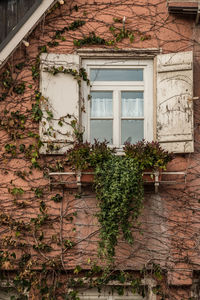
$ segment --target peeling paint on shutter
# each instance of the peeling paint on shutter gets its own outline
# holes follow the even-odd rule
[[[40,137],[44,145],[40,150],[41,153],[65,153],[74,140],[72,127],[69,125],[71,121],[75,120],[79,121],[79,87],[76,79],[70,74],[66,74],[60,73],[53,75],[46,71],[44,69],[53,66],[57,67],[62,66],[67,69],[69,68],[79,70],[79,56],[70,54],[65,55],[63,54],[55,54],[41,54],[41,64],[40,90],[44,98],[41,104],[43,115],[42,121],[40,123]],[[51,111],[53,113],[53,117],[51,120]],[[73,116],[71,118],[67,117],[69,115]]]
[[[193,95],[193,52],[181,52],[161,55],[157,55],[157,139],[166,150],[175,152],[176,153],[188,153],[194,151],[193,130],[193,101],[192,103]]]

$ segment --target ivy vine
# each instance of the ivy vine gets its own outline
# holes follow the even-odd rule
[[[99,213],[97,214],[100,225],[100,252],[110,259],[115,255],[115,248],[118,242],[118,239],[121,231],[125,240],[132,244],[133,242],[132,230],[134,223],[139,217],[143,203],[143,183],[142,176],[143,168],[136,159],[126,157],[112,156],[112,158],[102,164],[98,165],[95,170],[95,188],[100,209]]]
[[[117,246],[120,233],[122,233],[125,240],[132,244],[133,242],[132,229],[140,214],[143,204],[144,189],[143,184],[143,173],[145,169],[150,168],[153,170],[162,169],[166,169],[167,163],[173,159],[173,154],[161,148],[158,142],[148,142],[143,140],[135,144],[131,144],[127,143],[124,147],[125,156],[115,156],[115,148],[111,149],[106,141],[102,142],[95,140],[93,144],[80,142],[76,142],[72,148],[67,153],[68,162],[77,170],[85,170],[89,168],[93,168],[95,173],[95,189],[100,209],[97,215],[100,226],[100,253],[111,261],[115,255],[115,247]]]
[[[145,295],[141,280],[124,271],[116,271],[109,265],[114,259],[119,238],[123,236],[126,241],[133,243],[132,229],[136,225],[143,206],[143,188],[142,173],[147,159],[149,167],[161,167],[165,168],[166,164],[170,160],[167,153],[164,159],[160,150],[161,157],[155,152],[153,146],[146,157],[140,149],[141,156],[138,157],[138,148],[132,145],[125,147],[125,157],[115,157],[115,150],[108,147],[106,142],[101,143],[97,141],[92,145],[88,143],[83,143],[83,133],[77,120],[67,114],[77,142],[72,149],[67,153],[67,157],[50,159],[44,158],[41,164],[39,150],[42,144],[38,134],[38,123],[42,121],[43,115],[41,103],[44,99],[38,89],[38,83],[40,72],[40,55],[47,52],[51,48],[56,47],[66,40],[65,34],[69,31],[79,31],[87,22],[79,18],[61,29],[52,32],[51,37],[42,41],[38,48],[38,52],[34,59],[24,50],[27,60],[19,62],[13,67],[8,66],[1,75],[1,84],[2,92],[0,96],[1,105],[14,92],[14,97],[19,98],[20,107],[16,105],[16,110],[5,105],[0,122],[1,128],[8,133],[9,140],[5,143],[3,157],[6,161],[10,158],[28,160],[27,168],[13,169],[13,174],[29,185],[29,189],[19,185],[11,180],[8,188],[8,192],[15,207],[21,209],[30,206],[31,201],[22,201],[29,193],[33,195],[34,205],[38,205],[36,213],[29,220],[26,214],[26,221],[16,218],[8,212],[0,214],[0,224],[11,231],[12,236],[6,236],[2,238],[3,249],[0,253],[0,266],[2,270],[12,270],[17,267],[12,278],[14,286],[18,292],[19,296],[12,299],[25,299],[29,298],[23,293],[32,289],[39,290],[39,299],[58,299],[61,293],[62,299],[79,300],[77,289],[85,284],[81,277],[89,278],[90,285],[100,288],[111,280],[117,280],[122,283],[130,280],[132,291]],[[45,234],[45,227],[57,222],[61,217],[53,216],[49,211],[47,199],[53,204],[62,206],[64,197],[58,192],[50,196],[41,182],[48,177],[48,171],[64,172],[69,163],[77,170],[85,170],[91,167],[95,169],[95,188],[99,202],[99,211],[97,215],[100,226],[100,255],[107,257],[110,262],[104,267],[88,259],[89,271],[83,271],[79,264],[72,270],[71,280],[69,277],[67,284],[60,279],[64,268],[61,255],[47,257],[46,254],[55,249],[50,243],[55,243],[64,253],[77,245],[71,238],[66,237],[62,239],[56,234],[50,236]],[[88,45],[115,46],[125,38],[131,43],[139,36],[140,40],[150,39],[150,36],[137,30],[131,30],[122,25],[124,21],[120,18],[114,18],[112,23],[107,25],[109,38],[105,40],[105,36],[99,36],[97,32],[92,31],[76,37],[73,41],[74,46],[79,47]],[[60,66],[45,69],[53,75],[60,73],[72,75],[79,85],[84,81],[90,86],[90,82],[85,69],[81,68],[77,70]],[[22,96],[29,89],[33,89],[31,98],[34,102],[29,106],[21,106]],[[17,72],[20,73],[25,67],[32,75],[32,81],[29,85],[22,75],[17,81]],[[46,104],[47,121],[53,120],[53,114]],[[40,173],[39,180],[33,181],[31,177],[33,171]],[[64,218],[70,223],[76,215],[76,211]],[[70,7],[70,14],[79,11],[79,7],[77,5]],[[58,125],[62,127],[66,123],[63,117],[58,120]],[[55,145],[51,142],[48,146],[50,154],[55,149]],[[57,2],[47,13],[61,7]],[[159,266],[154,273],[159,277],[161,272]],[[118,293],[123,295],[123,287],[117,287]],[[34,258],[40,253],[41,262]],[[4,271],[1,271],[0,278],[4,279]],[[80,277],[77,281],[73,280],[76,275]],[[30,236],[35,238],[29,244]],[[10,171],[5,168],[5,176]],[[51,135],[51,127],[47,134]],[[88,12],[84,12],[84,18]],[[152,161],[152,153],[155,154]],[[65,293],[59,292],[64,289]],[[37,185],[40,180],[41,185]],[[40,272],[36,271],[41,268]]]

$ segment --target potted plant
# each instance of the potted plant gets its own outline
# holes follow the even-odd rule
[[[124,149],[125,154],[127,157],[136,158],[139,163],[142,167],[144,171],[143,180],[146,181],[154,181],[155,179],[155,173],[159,173],[159,182],[161,179],[161,173],[160,173],[162,170],[166,170],[167,164],[172,160],[174,156],[173,153],[171,153],[162,149],[159,143],[155,141],[149,142],[142,140],[135,144],[126,143],[123,149]]]
[[[94,181],[94,170],[99,166],[101,167],[102,163],[112,158],[113,154],[115,154],[116,150],[115,148],[110,148],[107,141],[101,142],[95,139],[94,144],[87,142],[76,142],[72,148],[68,150],[67,155],[68,161],[79,174],[81,174],[81,182],[89,182]],[[143,169],[143,180],[152,182],[155,180],[155,176],[159,173],[159,182],[161,179],[161,171],[166,169],[167,165],[173,158],[173,154],[168,152],[161,148],[160,144],[155,141],[149,142],[142,140],[135,144],[126,143],[123,149],[126,157],[132,158],[137,161],[141,169]]]
[[[94,180],[94,169],[99,165],[107,160],[115,153],[115,149],[113,148],[108,147],[108,142],[106,141],[100,142],[97,140],[95,140],[93,145],[88,142],[78,142],[74,144],[73,148],[69,149],[67,153],[67,157],[69,162],[73,166],[76,171],[81,173],[81,181],[84,182],[93,182]]]

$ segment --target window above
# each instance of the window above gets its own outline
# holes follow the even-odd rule
[[[124,286],[124,294],[120,296],[117,292],[117,287],[120,287],[118,286],[110,286],[102,287],[100,291],[99,292],[97,288],[93,288],[87,289],[87,288],[80,290],[78,295],[80,299],[81,300],[99,300],[97,299],[106,300],[154,300],[156,299],[156,295],[152,292],[152,288],[155,286],[155,282],[150,279],[145,280],[142,281],[148,285],[145,284],[146,290],[146,296],[144,297],[140,295],[137,293],[132,293],[131,288],[125,285]]]
[[[83,116],[83,125],[85,128],[85,139],[92,142],[96,139],[100,141],[106,140],[115,147],[120,148],[127,142],[134,143],[144,138],[148,140],[153,140],[153,60],[91,60],[83,60],[83,65],[89,76],[91,83],[91,88],[84,87],[84,98],[89,100],[86,104],[86,112]]]

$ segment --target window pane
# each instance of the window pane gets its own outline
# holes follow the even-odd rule
[[[112,92],[91,92],[91,97],[92,95],[91,102],[91,117],[112,117],[112,109],[113,111],[112,104]]]
[[[113,134],[113,121],[111,120],[91,120],[90,127],[90,140],[92,144],[94,141],[94,139],[98,139],[99,141],[103,141],[106,139],[111,145],[113,142],[112,138]]]
[[[132,91],[128,92],[123,92],[121,93],[122,109],[122,117],[143,117],[144,113],[144,107],[143,92],[139,92]]]
[[[135,143],[144,138],[144,120],[122,120],[122,132],[121,134],[122,136],[121,141],[123,145],[126,142]]]
[[[143,81],[143,69],[98,69],[94,68],[96,69],[91,69],[90,74],[90,80],[93,81]]]

